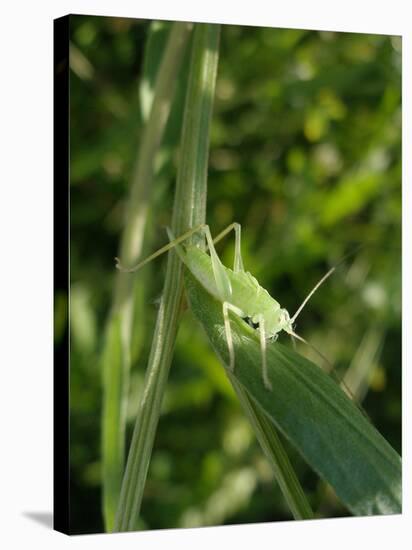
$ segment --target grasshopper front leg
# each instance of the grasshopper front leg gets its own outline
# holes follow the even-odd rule
[[[228,347],[229,355],[229,368],[233,374],[235,366],[235,358],[233,342],[229,316],[229,311],[232,311],[240,317],[244,317],[244,313],[240,309],[228,302],[224,300],[222,307],[224,322],[225,334]]]
[[[224,322],[225,333],[229,354],[229,368],[233,374],[234,373],[235,365],[235,357],[232,333],[230,324],[229,311],[231,311],[243,319],[245,315],[243,311],[229,302],[224,301],[222,307]],[[261,350],[262,365],[262,377],[265,388],[270,391],[272,390],[272,385],[268,375],[266,352],[266,338],[264,318],[263,315],[259,315],[259,330]]]
[[[264,316],[260,314],[258,318],[259,326],[260,344],[261,348],[262,368],[262,375],[263,381],[265,388],[271,391],[272,389],[272,385],[269,379],[268,374],[266,352],[266,338]]]

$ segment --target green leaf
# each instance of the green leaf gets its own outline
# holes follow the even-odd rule
[[[270,344],[267,349],[268,372],[273,388],[272,392],[266,389],[262,382],[260,345],[256,332],[237,316],[231,315],[232,332],[235,350],[235,377],[264,412],[298,450],[312,468],[333,487],[337,495],[354,515],[388,514],[401,512],[401,459],[395,451],[333,380],[320,368],[295,352],[278,343]],[[186,289],[191,308],[205,330],[210,341],[226,368],[229,360],[224,330],[221,304],[210,295],[190,273],[186,272],[185,277]]]
[[[228,373],[231,382],[244,411],[248,418],[255,432],[257,438],[272,468],[283,495],[295,519],[311,519],[314,517],[313,513],[284,448],[274,425],[265,414],[261,408],[232,374]]]
[[[121,329],[121,320],[120,313],[112,316],[106,326],[104,345],[102,356],[104,397],[102,405],[102,465],[104,485],[103,504],[106,527],[110,529],[115,515],[123,470],[124,456],[124,433],[125,429],[124,414],[122,407],[122,398],[124,393],[125,379],[124,356],[122,352]]]

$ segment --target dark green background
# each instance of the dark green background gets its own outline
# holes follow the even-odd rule
[[[353,361],[366,368],[363,407],[382,434],[400,452],[400,414],[401,340],[400,307],[401,158],[401,38],[361,34],[223,26],[215,108],[212,122],[207,221],[215,234],[234,220],[243,224],[242,250],[245,266],[291,314],[328,268],[359,245],[363,245],[315,295],[299,319],[296,330],[331,360],[339,377]],[[117,254],[127,195],[142,126],[139,87],[149,21],[103,17],[72,16],[71,25],[71,343],[71,529],[76,532],[102,532],[100,450],[101,381],[100,362],[104,325],[110,308],[115,271],[113,257]],[[180,330],[142,507],[142,528],[159,528],[283,520],[291,517],[269,468],[239,407],[223,371],[190,313],[186,313]],[[147,253],[168,241],[163,227],[170,223],[176,169],[179,119],[169,126],[154,184]],[[164,272],[164,262],[159,260],[148,269],[144,291],[144,310],[136,330],[136,359],[132,372],[129,429],[134,423]],[[293,464],[319,518],[347,515],[333,494],[288,446]],[[218,247],[227,266],[232,262],[233,243],[230,238]],[[56,338],[65,299],[57,297]],[[300,351],[318,361],[311,351],[302,347]]]

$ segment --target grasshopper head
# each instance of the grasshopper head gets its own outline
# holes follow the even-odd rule
[[[279,315],[279,331],[283,330],[289,334],[293,333],[293,328],[292,321],[289,314],[287,310],[283,308],[283,309],[280,310]]]
[[[276,308],[265,312],[265,328],[267,333],[274,336],[283,330],[288,333],[293,332],[292,322],[290,318],[289,314],[287,310],[283,308]]]

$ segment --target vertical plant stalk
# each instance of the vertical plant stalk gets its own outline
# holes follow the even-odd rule
[[[105,347],[103,353],[103,398],[102,431],[103,493],[103,512],[106,530],[112,531],[119,497],[124,466],[126,413],[131,359],[131,339],[135,305],[134,290],[135,277],[117,271],[112,309],[106,327]],[[154,172],[155,157],[161,143],[171,108],[175,85],[190,33],[192,24],[176,22],[172,26],[155,82],[153,100],[149,116],[142,135],[132,180],[124,230],[121,239],[119,255],[124,265],[129,265],[137,261],[141,253]]]
[[[130,531],[136,529],[145,484],[163,397],[166,385],[176,337],[183,292],[183,268],[177,255],[172,252],[168,257],[165,283],[154,334],[145,381],[145,387],[136,421],[124,476],[114,530],[119,531]],[[179,163],[172,221],[172,229],[175,234],[180,234],[189,228],[205,222],[207,185],[207,174],[209,143],[209,129],[213,103],[218,57],[218,49],[220,29],[219,25],[195,24],[188,89],[185,105]]]

